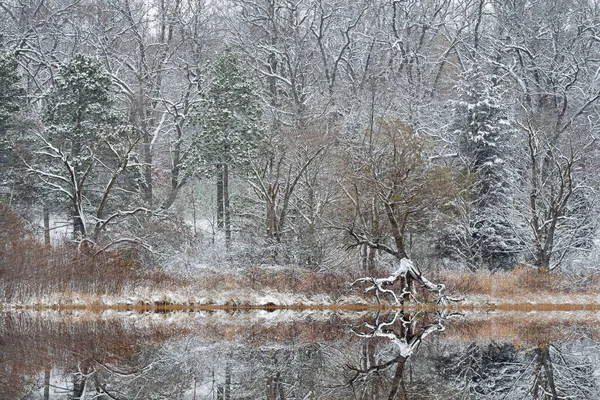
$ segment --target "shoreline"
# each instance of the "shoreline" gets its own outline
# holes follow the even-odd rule
[[[388,311],[401,310],[431,312],[440,311],[460,312],[465,311],[507,311],[530,312],[575,311],[600,311],[600,301],[596,296],[582,295],[559,295],[553,295],[551,300],[538,297],[538,301],[530,300],[525,297],[507,299],[481,295],[465,296],[464,300],[444,306],[432,303],[411,301],[403,304],[396,304],[392,302],[383,302],[379,304],[356,297],[342,298],[336,302],[328,301],[288,301],[284,303],[271,301],[250,303],[246,300],[238,302],[230,300],[223,302],[183,302],[167,300],[141,300],[133,303],[130,299],[113,299],[106,301],[100,298],[88,297],[87,301],[69,301],[65,298],[60,302],[52,303],[44,302],[20,303],[16,304],[6,303],[0,303],[0,311],[19,311],[23,310],[42,311],[48,310],[63,311],[109,311],[163,312],[182,311],[190,312],[201,311],[275,311],[279,310],[296,311],[349,311],[353,312],[372,311]]]

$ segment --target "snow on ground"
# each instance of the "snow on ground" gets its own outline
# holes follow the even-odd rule
[[[201,290],[191,287],[182,287],[176,290],[165,290],[146,287],[138,287],[129,295],[93,295],[82,293],[56,293],[39,297],[33,297],[24,302],[0,304],[1,308],[38,307],[56,307],[60,308],[81,307],[90,307],[145,306],[159,305],[164,306],[174,305],[195,306],[278,306],[282,307],[303,305],[308,306],[331,305],[368,304],[366,300],[358,296],[346,296],[335,301],[325,294],[306,295],[301,293],[279,292],[270,289],[254,290]]]
[[[137,287],[124,295],[90,294],[74,292],[68,293],[56,293],[39,297],[32,297],[25,302],[7,303],[0,303],[0,308],[9,309],[28,307],[82,308],[86,307],[95,308],[129,306],[168,306],[172,305],[189,306],[229,306],[233,307],[264,306],[290,307],[294,306],[377,305],[376,296],[361,296],[360,292],[335,298],[335,299],[324,293],[307,294],[303,293],[281,292],[271,289],[252,290],[248,289],[225,290],[211,289],[201,289],[196,286],[183,286],[178,288],[166,289],[147,287]],[[565,307],[579,307],[600,308],[600,294],[586,293],[537,293],[526,295],[514,295],[510,297],[501,297],[489,295],[467,295],[457,305],[462,308],[482,308],[498,306],[527,306],[532,308],[553,305]],[[382,298],[384,305],[386,299]]]

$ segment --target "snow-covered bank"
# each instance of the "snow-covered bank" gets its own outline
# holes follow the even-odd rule
[[[220,309],[224,308],[237,309],[270,308],[309,309],[328,308],[352,309],[369,308],[395,308],[399,306],[393,301],[382,301],[378,303],[376,299],[358,294],[339,297],[335,299],[325,294],[308,295],[301,293],[278,292],[273,290],[195,291],[189,289],[165,291],[143,288],[130,295],[124,296],[102,294],[96,295],[81,293],[58,293],[38,298],[32,298],[27,302],[6,303],[0,304],[0,309],[114,309],[118,310],[135,309],[204,309],[209,308]],[[481,294],[465,296],[462,301],[451,305],[449,309],[462,310],[477,309],[488,310],[552,311],[565,310],[600,310],[600,295],[588,294],[566,294],[538,293],[534,296],[525,295],[506,297],[497,297]],[[404,308],[414,308],[428,309],[440,307],[430,303],[413,301],[405,303]]]
[[[57,293],[41,297],[33,297],[27,301],[0,304],[0,307],[8,309],[23,308],[115,308],[121,306],[186,306],[245,307],[289,307],[301,305],[305,306],[352,305],[369,305],[368,301],[359,296],[345,296],[334,300],[327,294],[320,294],[309,295],[301,293],[278,292],[273,290],[227,290],[223,291],[205,290],[198,290],[188,287],[177,290],[157,290],[150,288],[140,288],[130,295],[125,296],[102,294],[98,295],[81,293]]]
[[[395,291],[398,299],[403,289],[395,280],[385,287],[385,291],[377,296],[368,291],[370,279],[363,286],[351,284],[358,272],[316,272],[295,267],[283,267],[254,266],[245,268],[227,269],[225,273],[214,269],[205,269],[183,276],[161,272],[147,272],[134,275],[132,279],[122,275],[101,274],[90,277],[82,284],[68,279],[73,276],[81,280],[80,274],[67,275],[64,281],[55,276],[56,282],[43,281],[25,276],[11,284],[1,281],[9,290],[0,291],[0,308],[132,308],[173,307],[177,308],[214,307],[248,308],[269,307],[290,308],[347,307],[397,307],[394,296],[387,292]],[[596,289],[600,282],[596,279],[530,270],[521,268],[509,273],[480,272],[467,274],[455,271],[447,271],[432,277],[438,282],[443,283],[447,294],[462,301],[450,304],[449,308],[467,309],[471,308],[492,309],[600,309],[600,295]],[[436,301],[435,294],[416,284],[405,305],[414,308],[432,308]]]

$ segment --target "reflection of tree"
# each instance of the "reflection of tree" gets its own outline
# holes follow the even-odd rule
[[[405,368],[410,357],[417,352],[424,339],[431,333],[445,330],[443,323],[445,316],[439,315],[438,322],[418,327],[417,318],[412,318],[397,311],[390,322],[380,320],[381,314],[377,314],[374,323],[366,323],[359,329],[353,331],[357,336],[374,340],[378,338],[385,338],[387,343],[391,343],[395,354],[392,358],[386,361],[376,361],[373,352],[375,348],[367,347],[368,356],[363,359],[363,363],[359,367],[348,365],[348,369],[354,372],[347,382],[357,398],[381,398],[379,390],[382,386],[382,377],[390,370],[395,369],[389,381],[389,399],[408,399],[405,377]]]
[[[550,355],[550,345],[542,342],[534,351],[535,366],[534,369],[532,395],[534,399],[557,399],[559,398],[554,377],[554,371],[552,361]]]
[[[175,331],[160,331],[159,327],[150,326],[134,328],[125,321],[115,320],[79,321],[46,319],[33,313],[7,314],[0,316],[0,399],[22,399],[54,398],[58,394],[65,399],[93,398],[98,400],[144,398],[179,398],[179,392],[189,384],[187,371],[183,370],[181,364],[174,361],[179,356],[170,354],[164,346],[156,345],[157,340],[166,341],[173,337]]]
[[[538,400],[581,399],[598,399],[597,385],[594,380],[594,367],[583,352],[580,344],[574,344],[575,348],[569,350],[567,344],[555,345],[543,342],[531,348],[521,349],[507,343],[502,344],[492,343],[485,344],[473,343],[466,345],[455,345],[439,349],[441,355],[436,358],[435,367],[441,377],[445,379],[461,393],[454,398],[471,399],[517,399],[530,398]]]
[[[531,394],[532,398],[542,400],[554,400],[571,398],[592,399],[597,399],[598,394],[594,376],[594,369],[590,362],[578,352],[571,353],[556,345],[541,342],[532,352],[533,358],[533,370]]]
[[[459,399],[599,399],[595,372],[600,358],[590,340],[544,340],[550,324],[531,331],[540,342],[528,346],[527,334],[519,344],[484,342],[463,342],[465,334],[456,342],[451,331],[443,335],[430,335],[444,329],[446,315],[408,315],[399,313],[372,315],[368,322],[356,327],[357,321],[334,317],[326,321],[311,317],[296,324],[289,321],[274,324],[261,322],[224,335],[230,328],[247,323],[245,319],[232,325],[219,313],[208,315],[192,330],[187,319],[180,330],[164,321],[154,325],[154,316],[135,316],[135,323],[119,318],[89,322],[47,320],[8,313],[0,321],[0,399],[81,398],[102,400],[155,399],[311,399]],[[448,330],[461,332],[469,332],[471,328],[452,324]],[[562,334],[585,332],[578,327],[573,330],[561,329]],[[348,335],[348,323],[355,325],[354,334]]]
[[[320,345],[313,343],[287,343],[277,346],[270,346],[254,349],[250,352],[241,351],[236,357],[238,361],[238,369],[236,373],[237,381],[245,398],[261,398],[266,395],[266,400],[281,400],[289,398],[305,399],[315,395],[321,383],[320,379],[323,371],[323,353]]]
[[[492,398],[504,395],[510,386],[505,382],[514,382],[523,372],[524,368],[520,360],[518,350],[510,343],[480,343],[472,342],[465,345],[442,346],[438,350],[439,354],[435,359],[434,364],[441,377],[450,381],[452,386],[456,387],[460,394],[456,398],[490,397]]]

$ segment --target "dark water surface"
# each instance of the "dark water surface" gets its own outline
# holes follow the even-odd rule
[[[0,399],[335,399],[600,399],[600,341],[599,314],[590,312],[440,314],[360,313],[261,311],[229,313],[222,311],[157,314],[149,313],[24,311],[0,313]]]

